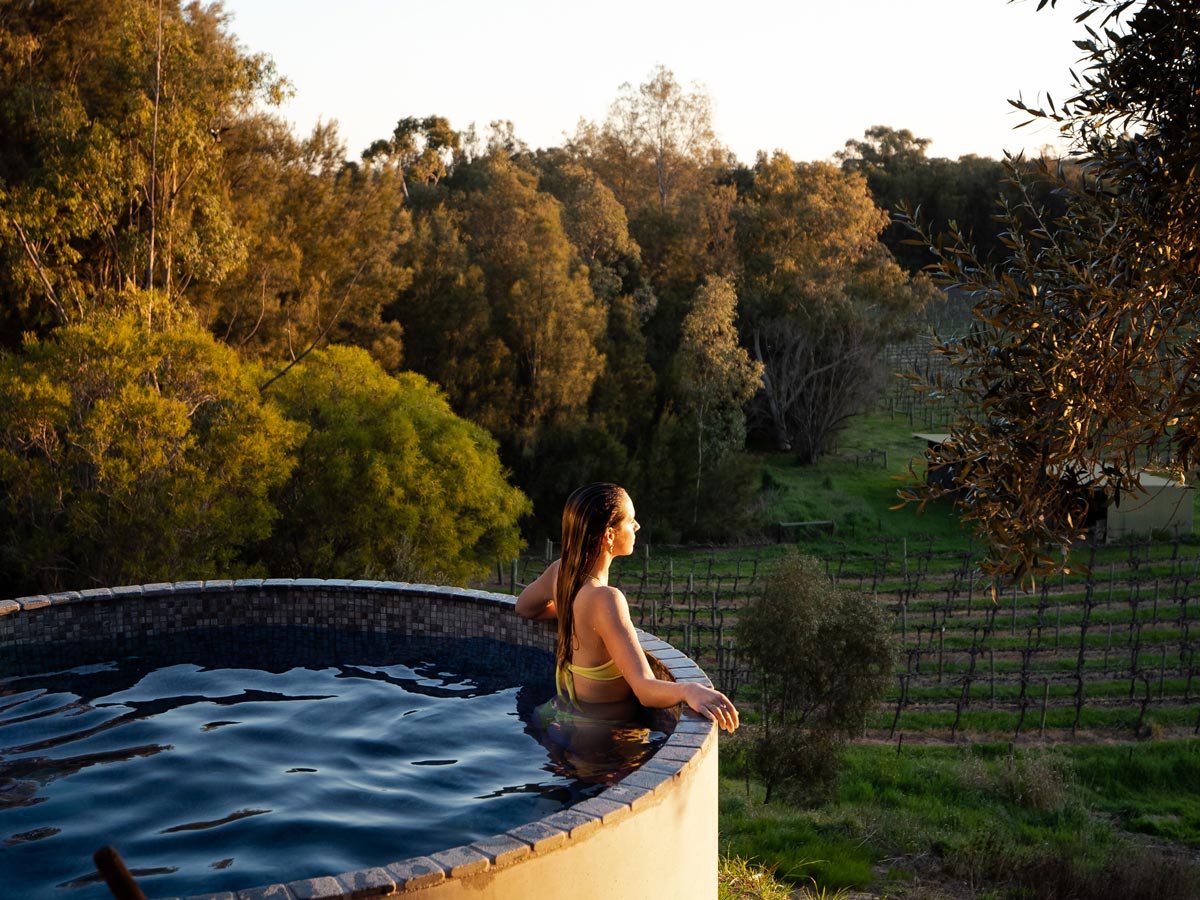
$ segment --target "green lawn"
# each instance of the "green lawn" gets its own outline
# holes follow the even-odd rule
[[[918,478],[923,474],[923,443],[915,438],[906,418],[883,415],[855,417],[840,438],[836,450],[812,465],[800,465],[792,454],[761,454],[767,523],[823,521],[836,522],[836,535],[821,539],[814,528],[801,538],[804,547],[817,556],[844,549],[878,553],[880,537],[899,543],[934,538],[941,550],[970,549],[970,534],[961,528],[950,503],[933,504],[920,511],[911,506],[891,509],[898,504],[897,491],[910,476],[910,465]]]
[[[1189,860],[1200,847],[1200,741],[1167,741],[1132,744],[1010,749],[1006,743],[980,743],[951,746],[904,746],[857,745],[849,748],[835,798],[821,806],[802,810],[777,801],[764,807],[760,787],[737,776],[731,754],[721,785],[720,825],[722,854],[770,866],[781,879],[828,888],[868,889],[888,897],[931,897],[929,882],[964,891],[950,896],[1005,898],[1067,896],[1190,900],[1200,894],[1200,868]],[[1163,853],[1162,841],[1170,841],[1185,852]]]

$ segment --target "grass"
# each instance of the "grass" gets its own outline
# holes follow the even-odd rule
[[[789,888],[775,878],[772,870],[737,857],[725,857],[720,860],[718,872],[718,900],[792,900]]]
[[[1179,646],[1200,599],[1177,600],[1197,577],[1193,536],[1179,542],[1130,541],[1076,554],[1070,572],[1051,578],[1049,594],[1002,593],[994,606],[982,581],[975,582],[975,617],[958,624],[963,597],[957,599],[944,644],[961,652],[958,661],[947,660],[944,685],[914,684],[899,727],[904,744],[860,743],[849,748],[835,797],[821,806],[803,809],[776,802],[764,807],[761,787],[722,764],[721,851],[741,863],[768,867],[778,881],[825,891],[869,890],[887,898],[1000,900],[1108,897],[1163,900],[1200,897],[1200,740],[1161,740],[1163,734],[1190,735],[1198,722],[1195,703],[1179,703],[1189,684]],[[809,528],[796,540],[805,552],[823,558],[845,586],[886,596],[926,578],[907,608],[909,641],[925,626],[924,672],[936,672],[931,625],[947,625],[941,592],[966,558],[978,559],[982,549],[959,524],[950,504],[890,510],[911,462],[919,476],[921,445],[907,420],[882,414],[855,419],[833,454],[806,468],[783,454],[761,454],[767,523],[836,521],[836,534]],[[996,630],[988,639],[989,650],[1012,656],[989,660],[1000,677],[995,700],[1013,704],[1021,652],[1037,634],[1039,653],[1030,677],[1021,743],[1011,744],[1020,714],[1014,707],[991,709],[987,665],[981,656],[969,706],[958,723],[957,742],[948,742],[965,666],[963,652],[988,613]],[[1141,681],[1129,701],[1130,679],[1115,673],[1128,669],[1134,619],[1142,648],[1140,666],[1150,676],[1165,675],[1166,704],[1149,704],[1141,733],[1152,739],[1120,743],[1095,740],[1097,735],[1130,735],[1140,715]],[[1052,681],[1056,673],[1072,674],[1081,641],[1088,654],[1080,742],[1052,746],[1041,741],[1043,679],[1051,679],[1045,729],[1064,735],[1074,723],[1074,680]],[[896,689],[870,718],[868,726],[884,734],[893,722]],[[1157,698],[1161,683],[1151,677],[1151,698]],[[1088,632],[1079,636],[1086,603]],[[922,709],[922,697],[943,705]]]
[[[1091,734],[1097,733],[1132,735],[1139,718],[1138,702],[1130,702],[1116,707],[1085,706],[1080,717],[1079,731]],[[962,712],[957,733],[978,737],[1015,735],[1021,713],[1013,709],[989,709],[967,708]],[[923,734],[949,736],[957,714],[952,707],[932,711],[909,707],[903,712],[897,732],[911,737]],[[1144,728],[1172,729],[1175,733],[1191,731],[1197,720],[1195,709],[1190,707],[1149,705],[1145,715]],[[1074,706],[1058,706],[1047,709],[1045,727],[1054,731],[1071,730],[1075,717]],[[1030,696],[1020,733],[1027,736],[1039,733],[1041,717],[1041,696]],[[895,712],[881,708],[868,717],[867,726],[878,731],[889,730]]]
[[[1122,821],[1128,830],[1200,848],[1200,741],[1131,745],[1112,751],[1106,747],[1083,746],[1072,748],[1071,757],[1076,779],[1089,792],[1097,809]]]
[[[802,886],[798,891],[793,891],[791,886],[777,879],[773,869],[736,857],[724,857],[720,860],[718,874],[718,900],[841,900],[847,895],[844,890],[830,891],[814,884]]]
[[[763,806],[761,789],[752,781],[727,776],[722,779],[720,815],[722,853],[772,868],[778,880],[831,890],[868,889],[893,897],[930,896],[928,881],[956,884],[959,896],[1027,897],[1078,896],[1189,898],[1200,892],[1200,867],[1167,853],[1146,838],[1200,848],[1200,744],[1184,740],[1122,745],[1076,745],[1011,751],[1006,743],[906,747],[900,754],[891,746],[859,745],[849,747],[834,799],[819,807],[804,810],[779,803]]]
[[[911,507],[892,510],[911,461],[919,475],[923,467],[920,456],[924,445],[912,436],[913,430],[905,419],[877,415],[855,417],[840,437],[837,449],[811,465],[800,465],[791,454],[761,454],[763,488],[767,503],[764,517],[768,523],[789,522],[834,521],[838,532],[825,538],[811,531],[803,540],[809,553],[824,555],[823,551],[858,551],[869,554],[878,553],[880,536],[902,543],[916,535],[936,538],[940,547],[971,549],[970,534],[961,528],[950,504],[931,504],[922,513]],[[874,457],[866,458],[871,452],[887,455]]]
[[[960,522],[951,502],[929,503],[922,512],[911,506],[891,509],[898,504],[897,491],[910,478],[924,476],[923,443],[912,434],[930,429],[912,425],[906,415],[890,415],[886,411],[853,417],[839,437],[836,448],[812,465],[800,465],[790,453],[760,453],[767,527],[780,522],[836,521],[837,533],[831,535],[810,531],[800,539],[807,552],[822,557],[859,554],[868,559],[879,556],[881,541],[912,548],[932,539],[941,555],[951,558],[965,554],[982,555],[980,544]],[[1144,576],[1170,570],[1165,564],[1172,552],[1170,541],[1165,540],[1149,548],[1137,548]],[[1098,552],[1096,574],[1102,577],[1108,565],[1128,560],[1139,542],[1118,544]],[[1074,561],[1075,574],[1069,580],[1081,583],[1085,576],[1082,555]],[[1200,522],[1200,491],[1193,492],[1197,518]]]

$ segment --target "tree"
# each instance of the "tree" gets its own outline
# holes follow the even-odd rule
[[[1002,194],[1011,202],[1018,199],[1003,161],[968,154],[955,160],[926,157],[926,149],[932,142],[927,138],[917,138],[907,129],[897,130],[881,125],[866,130],[863,140],[847,140],[844,149],[836,154],[844,171],[862,173],[877,205],[892,215],[903,209],[920,211],[922,222],[936,236],[954,229],[970,239],[980,258],[990,264],[998,263],[1003,256],[997,212]],[[917,273],[934,261],[928,247],[911,240],[911,233],[903,222],[893,218],[880,237],[899,263],[910,273]],[[1053,205],[1056,201],[1051,189],[1036,179],[1036,166],[1030,161],[1015,160],[1011,163],[1028,174],[1027,184],[1042,204]]]
[[[761,595],[750,599],[738,615],[736,643],[753,669],[758,691],[756,702],[761,720],[750,737],[749,763],[766,787],[765,803],[778,792],[798,799],[817,800],[826,792],[839,765],[838,752],[847,740],[861,733],[867,716],[880,698],[892,676],[894,645],[883,607],[865,595],[845,590],[831,583],[820,562],[796,554],[786,558],[764,586]]]
[[[466,233],[470,235],[471,260],[481,270],[490,316],[488,334],[502,343],[510,369],[506,380],[497,388],[508,400],[497,397],[495,404],[466,411],[468,416],[496,433],[504,435],[525,453],[533,446],[538,429],[550,421],[581,416],[604,361],[595,348],[604,325],[603,313],[590,288],[587,271],[575,264],[575,252],[562,227],[560,204],[549,194],[539,191],[535,176],[519,168],[504,155],[493,152],[470,165],[480,186],[454,199]]]
[[[14,347],[23,331],[45,329],[128,300],[127,284],[154,287],[173,304],[190,283],[219,280],[243,261],[246,248],[225,200],[222,136],[258,101],[278,101],[288,89],[264,56],[247,56],[225,28],[220,8],[133,0],[8,5],[0,24],[0,88],[0,119],[5,137],[0,153],[0,276],[1,340]]]
[[[593,290],[597,297],[608,301],[623,290],[625,278],[637,270],[640,264],[640,249],[630,235],[626,211],[609,188],[596,174],[568,157],[561,151],[544,151],[538,154],[539,189],[548,192],[562,204],[561,217],[562,225],[582,264],[587,266]]]
[[[624,157],[648,161],[660,210],[665,213],[679,194],[685,180],[694,174],[697,161],[707,162],[720,148],[713,129],[711,97],[698,86],[686,92],[670,70],[660,65],[653,72],[649,80],[635,89],[628,83],[622,85],[620,95],[610,111],[604,130],[604,140],[622,149]]]
[[[363,160],[369,164],[381,157],[394,159],[399,168],[403,193],[406,200],[411,199],[410,183],[426,186],[435,185],[448,174],[455,155],[461,148],[460,135],[451,127],[448,120],[439,116],[429,116],[424,118],[408,117],[399,120],[390,140],[376,140],[363,154]]]
[[[910,325],[910,318],[933,294],[922,282],[911,282],[877,239],[888,218],[874,204],[861,175],[844,173],[825,163],[795,164],[783,153],[768,158],[760,154],[738,208],[737,221],[742,273],[743,327],[754,358],[763,365],[763,392],[757,415],[780,448],[794,450],[802,462],[815,461],[847,418],[859,411],[877,381],[877,350]]]
[[[275,492],[282,519],[260,553],[271,571],[289,575],[459,582],[483,573],[498,560],[512,559],[521,547],[516,521],[530,510],[524,495],[507,483],[494,440],[481,429],[453,414],[440,390],[411,371],[390,376],[360,348],[334,346],[316,351],[270,387],[268,392],[288,418],[307,428],[292,478]]]
[[[41,591],[231,575],[245,545],[266,537],[277,514],[267,495],[288,477],[299,430],[260,400],[255,370],[242,364],[232,351],[195,326],[171,325],[150,330],[135,314],[60,328],[49,339],[31,339],[21,352],[0,356],[0,574],[9,591]]]
[[[400,249],[411,236],[411,219],[404,200],[402,173],[396,160],[377,154],[367,166],[346,165],[345,148],[333,125],[318,125],[308,137],[297,141],[279,119],[263,115],[244,119],[225,138],[224,170],[228,179],[230,211],[248,249],[246,260],[218,283],[193,286],[186,296],[204,323],[216,334],[248,355],[275,360],[292,361],[314,342],[324,340],[362,345],[389,371],[399,370],[402,360],[402,328],[388,313],[397,291],[405,287],[409,274],[400,263]]]
[[[918,168],[927,162],[926,149],[933,141],[929,138],[918,138],[908,129],[896,129],[883,125],[877,125],[866,129],[862,140],[850,139],[846,141],[843,149],[834,154],[840,161],[844,171],[860,172],[866,176],[873,190],[876,186],[872,177],[881,174],[897,174],[903,171]]]
[[[1200,318],[1200,187],[1193,174],[1200,157],[1200,117],[1193,92],[1200,79],[1200,8],[1194,0],[1149,0],[1141,4],[1092,0],[1082,19],[1103,11],[1103,23],[1080,43],[1087,64],[1074,95],[1060,108],[1034,109],[1017,100],[1019,109],[1058,121],[1085,173],[1081,181],[1043,166],[1042,177],[1054,180],[1066,211],[1052,219],[1027,191],[1005,209],[1007,259],[994,269],[981,264],[963,238],[934,242],[943,281],[963,288],[977,299],[972,333],[940,346],[954,374],[933,384],[960,401],[964,411],[946,443],[928,455],[929,467],[952,467],[967,493],[959,509],[988,543],[987,572],[1024,580],[1068,566],[1067,550],[1086,536],[1089,512],[1109,499],[1141,491],[1139,474],[1147,462],[1180,475],[1197,464],[1200,446],[1198,322]],[[944,493],[933,484],[915,484],[901,493],[904,500],[920,503]],[[1022,188],[1027,179],[1015,168],[1012,176]]]
[[[566,151],[552,150],[538,153],[539,188],[550,193],[562,204],[561,218],[565,232],[587,272],[595,299],[606,311],[606,328],[596,344],[606,363],[596,379],[588,404],[588,424],[573,445],[577,452],[585,452],[589,444],[603,454],[592,453],[593,461],[610,467],[604,477],[630,484],[631,472],[623,466],[611,469],[612,441],[627,448],[629,456],[637,456],[652,425],[656,410],[657,376],[647,360],[647,342],[643,327],[658,303],[641,264],[641,250],[630,234],[625,209],[595,172],[572,159]],[[607,432],[609,439],[597,442],[594,436],[597,431]],[[556,505],[570,490],[553,494]]]
[[[493,314],[482,269],[472,256],[461,213],[441,204],[414,214],[412,239],[405,245],[401,257],[410,276],[409,284],[399,293],[388,313],[399,321],[405,336],[406,367],[427,377],[443,389],[456,413],[490,428],[504,422],[513,401],[514,363],[510,349],[492,327]]]
[[[640,249],[641,269],[656,299],[653,313],[647,320],[649,362],[657,371],[666,371],[677,344],[680,324],[699,285],[708,274],[732,274],[732,210],[736,192],[717,182],[730,161],[712,128],[711,99],[701,87],[683,88],[668,69],[657,67],[646,82],[635,88],[625,83],[602,125],[582,123],[568,149],[581,163],[596,174],[625,209],[630,233]],[[658,399],[661,408],[668,400],[664,392]]]
[[[956,161],[925,155],[932,139],[915,137],[911,131],[878,125],[866,130],[862,140],[848,139],[843,149],[835,154],[843,171],[861,173],[877,206],[888,214],[890,220],[880,238],[907,272],[918,273],[933,260],[928,248],[913,243],[908,228],[894,217],[899,210],[920,208],[922,218],[935,233],[941,233],[953,226],[963,233],[974,236],[986,254],[996,245],[997,229],[993,219],[1006,178],[1005,169],[999,161],[967,155]]]
[[[699,291],[694,305],[683,321],[681,343],[676,358],[676,373],[684,408],[695,431],[696,468],[692,521],[697,522],[706,461],[717,461],[731,450],[743,448],[745,439],[745,405],[762,385],[762,364],[752,360],[739,342],[735,323],[737,296],[731,280],[726,278],[709,278]]]

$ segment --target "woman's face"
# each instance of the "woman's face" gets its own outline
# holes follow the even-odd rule
[[[632,502],[628,494],[623,494],[619,522],[608,529],[612,536],[611,552],[613,556],[627,556],[633,552],[636,532],[641,528],[635,517],[635,510]]]

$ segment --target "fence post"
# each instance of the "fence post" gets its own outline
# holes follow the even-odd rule
[[[995,708],[996,693],[995,674],[995,669],[994,648],[989,648],[990,685],[990,707]]]
[[[1165,669],[1166,665],[1166,658],[1167,654],[1165,645],[1161,651],[1160,670],[1159,697],[1160,702],[1163,699],[1164,695]]]

